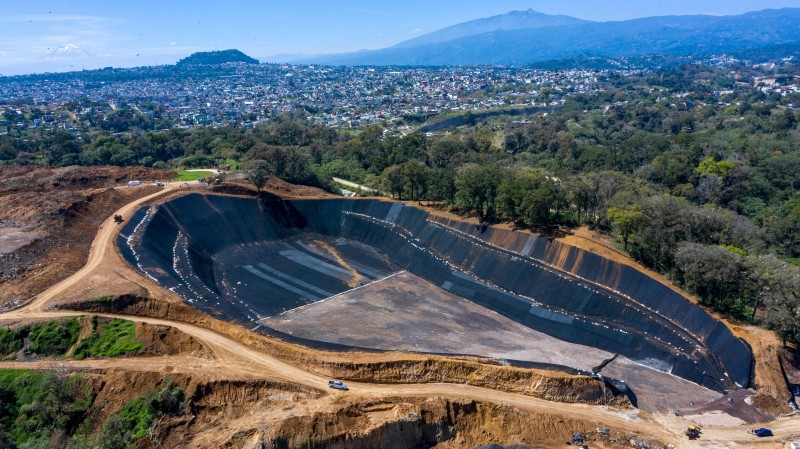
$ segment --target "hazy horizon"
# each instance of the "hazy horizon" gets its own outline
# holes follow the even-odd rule
[[[295,4],[277,4],[247,0],[220,8],[219,4],[208,0],[194,1],[191,6],[146,0],[133,5],[87,0],[78,5],[53,0],[30,4],[5,4],[0,30],[0,75],[66,71],[107,67],[128,67],[170,64],[194,52],[236,48],[260,60],[283,54],[315,55],[384,48],[461,22],[528,9],[554,15],[562,14],[587,20],[608,21],[667,15],[732,15],[769,8],[800,7],[800,0],[730,1],[656,1],[632,5],[622,0],[571,0],[560,2],[536,0],[502,0],[490,3],[474,0],[460,2],[457,8],[443,0],[413,0],[401,2],[356,0],[336,5],[316,0]]]

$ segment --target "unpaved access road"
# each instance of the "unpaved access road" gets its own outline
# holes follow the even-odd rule
[[[348,382],[351,390],[347,392],[327,391],[327,377],[290,364],[268,354],[254,349],[227,336],[192,324],[156,318],[123,315],[99,314],[148,324],[171,326],[198,340],[211,352],[219,366],[226,367],[221,371],[230,372],[231,367],[240,367],[244,372],[259,373],[268,378],[278,379],[326,391],[330,396],[349,395],[367,399],[385,397],[445,397],[503,404],[526,410],[593,421],[613,428],[626,430],[653,437],[681,448],[717,448],[728,447],[781,448],[781,444],[772,439],[758,439],[748,434],[744,426],[705,428],[701,440],[689,441],[682,433],[688,422],[678,417],[642,414],[641,418],[629,411],[591,405],[558,403],[523,395],[460,384],[429,383],[425,384],[375,384],[359,382]],[[83,313],[66,311],[47,311],[47,303],[68,289],[84,281],[107,257],[112,260],[118,259],[114,242],[120,228],[111,217],[103,223],[92,245],[87,263],[81,270],[37,296],[32,302],[14,311],[0,314],[0,321],[58,318]],[[56,363],[61,367],[89,368],[130,367],[131,359],[92,361],[48,361],[32,362],[23,366],[46,368]],[[800,435],[800,418],[791,417],[779,419],[769,425],[780,436]],[[142,204],[178,189],[180,185],[170,185],[163,190],[130,203],[115,212],[127,219]],[[19,367],[24,365],[18,362],[0,362],[0,367]],[[175,357],[175,363],[185,362],[185,356]],[[156,357],[163,365],[169,357]],[[213,365],[208,363],[207,368],[214,369]]]
[[[87,262],[79,271],[36,296],[32,301],[17,310],[17,312],[32,311],[44,311],[46,304],[60,294],[84,280],[98,267],[102,264],[108,253],[116,251],[115,244],[115,239],[121,229],[121,225],[114,222],[113,215],[101,224],[99,231],[91,246]],[[114,215],[120,215],[126,220],[143,204],[181,188],[181,183],[170,183],[162,190],[129,203],[118,210]]]
[[[339,184],[356,189],[359,191],[381,195],[382,193],[380,191],[364,185],[358,184],[354,182],[346,180],[341,178],[333,177],[333,181]]]

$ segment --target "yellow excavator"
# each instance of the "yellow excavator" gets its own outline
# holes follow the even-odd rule
[[[697,439],[700,437],[701,431],[699,427],[692,425],[690,426],[689,426],[685,432],[686,436],[691,440]]]

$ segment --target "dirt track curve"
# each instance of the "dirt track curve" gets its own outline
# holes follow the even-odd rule
[[[349,382],[350,392],[329,391],[326,387],[328,378],[290,364],[268,354],[254,349],[222,334],[188,323],[155,318],[121,315],[105,315],[156,325],[172,326],[204,344],[214,356],[214,362],[195,361],[206,369],[216,369],[228,373],[239,370],[324,390],[331,395],[346,394],[367,399],[382,397],[447,397],[503,404],[525,410],[601,422],[606,425],[646,435],[673,444],[678,448],[763,448],[780,448],[784,446],[775,440],[758,440],[747,434],[745,426],[727,427],[707,427],[699,441],[688,441],[682,433],[688,423],[680,417],[644,414],[638,418],[623,410],[591,405],[558,403],[523,395],[460,384],[377,384]],[[114,242],[120,228],[111,217],[102,224],[92,245],[86,265],[73,275],[38,295],[28,304],[16,310],[0,314],[0,321],[27,319],[47,319],[73,315],[84,312],[47,311],[48,303],[62,293],[86,280],[109,257],[118,258]],[[71,361],[0,362],[0,367],[52,369],[57,368],[117,368],[136,370],[135,358]],[[180,184],[172,184],[161,191],[129,203],[116,212],[127,219],[142,204],[180,189]],[[800,434],[800,417],[787,417],[771,423],[770,427],[782,438]],[[186,356],[164,356],[152,361],[158,364],[174,359],[173,364],[179,365]]]

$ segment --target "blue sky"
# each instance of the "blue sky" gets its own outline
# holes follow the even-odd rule
[[[256,0],[195,0],[191,1],[161,0],[116,1],[112,0],[40,0],[4,2],[0,23],[0,75],[49,71],[77,70],[109,66],[130,66],[172,63],[181,57],[196,51],[237,48],[257,58],[278,54],[318,54],[382,48],[446,26],[478,18],[529,8],[549,14],[564,14],[590,20],[619,20],[658,15],[685,14],[735,14],[767,8],[800,7],[800,0],[434,0],[296,0],[292,1]]]

